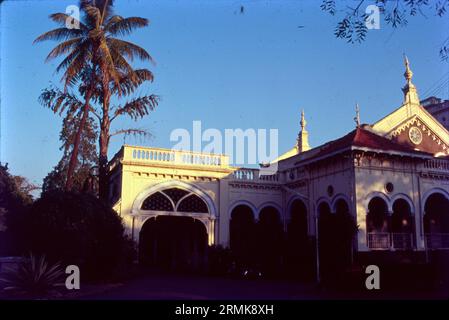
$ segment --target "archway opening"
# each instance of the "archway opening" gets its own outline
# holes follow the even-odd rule
[[[330,207],[327,203],[323,202],[318,205],[318,244],[319,266],[319,271],[321,279],[325,282],[328,282],[331,275],[334,271],[332,266],[333,262],[333,256],[332,251],[334,246],[333,241],[334,243],[333,235],[335,232],[333,224],[331,211]]]
[[[368,205],[368,211],[366,219],[366,225],[368,245],[369,249],[386,249],[390,248],[390,244],[388,207],[386,202],[382,198],[378,197],[373,197],[370,201]]]
[[[393,204],[393,213],[391,217],[391,226],[390,226],[392,246],[396,249],[404,249],[402,250],[412,249],[414,245],[414,222],[409,203],[403,199],[397,199]]]
[[[157,217],[148,219],[143,225],[139,235],[139,254],[140,262],[144,265],[154,267],[162,270],[179,271],[189,271],[198,270],[204,267],[206,262],[207,236],[207,232],[203,223],[190,217],[176,216],[159,216]]]
[[[344,272],[350,265],[352,261],[352,250],[354,238],[357,230],[356,224],[350,212],[348,203],[343,199],[339,199],[335,204],[335,213],[331,213],[330,206],[326,203],[321,203],[318,208],[319,219],[318,222],[318,242],[320,265],[320,273],[322,280],[331,282],[340,281]]]
[[[260,212],[259,217],[259,221],[257,225],[257,242],[258,262],[263,273],[268,276],[278,275],[282,267],[283,245],[283,227],[281,223],[280,214],[276,208],[272,206],[266,206]]]
[[[335,243],[335,248],[334,252],[336,257],[336,261],[339,266],[342,270],[346,268],[351,265],[352,261],[352,254],[353,244],[357,230],[357,225],[354,218],[351,214],[347,201],[343,199],[339,199],[335,204],[335,215],[334,224],[335,226],[334,231],[336,229],[334,245]]]
[[[299,199],[295,199],[290,206],[289,219],[287,226],[286,268],[290,276],[297,278],[303,278],[311,271],[310,264],[313,260],[310,242],[308,240],[308,219],[307,208],[304,202]]]
[[[442,193],[432,193],[427,199],[425,203],[424,214],[424,230],[427,242],[427,247],[433,249],[445,249],[449,248],[449,201]]]
[[[243,269],[254,266],[255,262],[255,224],[253,211],[248,205],[238,205],[231,211],[230,232],[230,247],[235,259],[238,268]]]

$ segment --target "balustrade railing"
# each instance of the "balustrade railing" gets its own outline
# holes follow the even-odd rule
[[[409,233],[401,233],[373,232],[367,234],[368,248],[375,250],[409,250],[413,248],[413,234]]]
[[[207,166],[212,167],[229,167],[229,157],[224,155],[213,154],[194,152],[175,150],[155,148],[124,146],[123,161],[163,163],[177,165]]]
[[[232,177],[235,180],[245,181],[264,182],[271,182],[275,183],[279,182],[279,173],[273,174],[259,174],[262,172],[258,169],[248,168],[242,168],[233,172]]]
[[[432,170],[441,171],[445,171],[449,172],[449,160],[433,159],[431,160],[427,160],[424,164],[424,168]]]
[[[426,241],[426,245],[428,249],[449,249],[449,233],[428,233],[430,234],[425,234]]]

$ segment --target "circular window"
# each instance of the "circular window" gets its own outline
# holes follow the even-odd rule
[[[386,191],[389,193],[393,192],[394,189],[394,185],[390,182],[388,182],[385,186]]]
[[[420,144],[422,141],[422,134],[421,130],[417,127],[411,127],[409,131],[409,138],[412,143],[416,145]]]
[[[329,185],[327,188],[327,193],[329,197],[333,196],[334,192],[334,189],[332,185]]]

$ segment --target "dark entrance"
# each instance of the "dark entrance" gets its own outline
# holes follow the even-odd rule
[[[280,215],[277,209],[271,206],[267,206],[261,210],[259,217],[259,221],[257,224],[257,243],[258,263],[263,273],[268,276],[274,276],[280,273],[282,267],[283,247],[283,241],[284,233],[280,218]]]
[[[321,203],[318,208],[319,219],[318,220],[318,249],[320,268],[320,275],[323,282],[333,282],[337,283],[343,279],[343,274],[350,265],[352,258],[352,244],[357,228],[355,222],[350,213],[348,204],[345,200],[341,199],[336,202],[335,209],[336,213],[332,213],[327,203]]]
[[[167,270],[187,271],[198,270],[205,266],[207,243],[207,233],[203,223],[190,217],[172,216],[159,216],[156,218],[150,218],[144,224],[140,232],[139,248],[140,262],[145,265]]]
[[[311,244],[308,240],[308,229],[307,210],[306,206],[302,200],[296,199],[292,204],[290,210],[290,219],[287,225],[286,262],[286,269],[290,277],[306,279],[309,275],[310,277],[313,270],[313,263],[314,261],[311,249]]]

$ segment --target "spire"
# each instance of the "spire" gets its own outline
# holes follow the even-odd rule
[[[415,86],[412,82],[413,73],[410,67],[410,64],[408,59],[406,55],[404,53],[404,62],[406,70],[405,69],[404,76],[406,80],[406,85],[402,88],[404,95],[404,104],[417,104],[419,105],[420,103],[417,91]]]
[[[408,83],[411,83],[411,80],[413,76],[413,72],[411,71],[409,61],[406,55],[404,53],[404,62],[406,69],[404,76]]]
[[[306,125],[307,123],[305,119],[304,109],[303,111],[302,109],[301,115],[301,119],[300,123],[301,127],[301,130],[298,135],[296,149],[297,149],[297,153],[300,153],[309,150],[310,148],[308,141],[308,133],[306,129]]]
[[[304,110],[303,108],[301,114],[301,119],[300,123],[301,125],[301,131],[305,131],[305,127],[307,123],[305,119],[305,115]]]
[[[360,126],[360,112],[358,103],[356,103],[356,109],[355,107],[356,115],[354,118],[355,123],[356,121],[356,127],[359,128]]]

